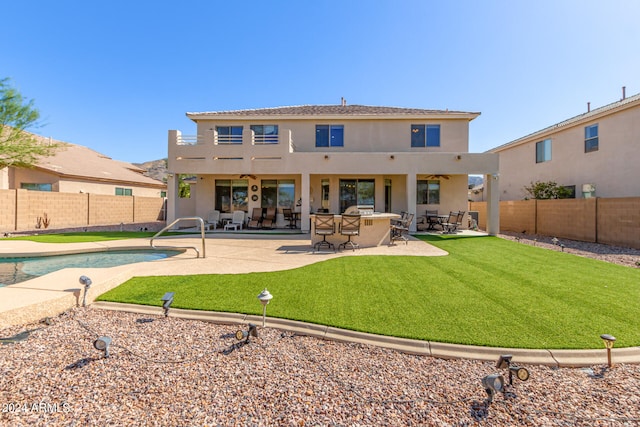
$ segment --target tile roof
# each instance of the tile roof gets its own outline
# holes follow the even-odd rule
[[[375,106],[357,105],[302,105],[300,106],[289,106],[269,108],[224,111],[202,112],[190,112],[186,113],[188,117],[197,116],[243,116],[247,117],[260,116],[308,116],[329,115],[333,116],[337,115],[342,116],[405,116],[428,115],[472,115],[476,116],[480,113],[474,113],[458,111],[442,110],[434,110],[410,108]]]
[[[640,94],[634,95],[592,110],[573,117],[514,140],[489,150],[486,152],[498,152],[510,147],[518,145],[534,137],[548,133],[555,130],[577,124],[582,122],[586,122],[595,117],[599,117],[608,112],[615,112],[615,110],[626,107],[633,103],[640,103]]]
[[[144,170],[130,163],[114,160],[109,157],[91,149],[83,146],[50,139],[35,135],[34,136],[43,143],[51,142],[60,144],[60,147],[53,156],[42,157],[34,167],[60,176],[91,180],[132,183],[144,187],[165,188],[166,184],[155,179],[143,175]]]

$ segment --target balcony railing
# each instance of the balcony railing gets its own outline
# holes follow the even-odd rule
[[[204,136],[200,135],[178,135],[177,140],[177,145],[196,145],[203,144],[204,142]]]

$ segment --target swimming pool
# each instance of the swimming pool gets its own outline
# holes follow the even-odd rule
[[[152,261],[167,258],[178,254],[183,251],[169,250],[136,249],[138,250],[113,250],[107,251],[34,257],[10,258],[0,258],[0,287],[25,281],[65,268],[105,268],[134,263]]]

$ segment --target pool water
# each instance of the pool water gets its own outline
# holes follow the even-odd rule
[[[182,251],[152,250],[113,250],[109,251],[37,257],[9,258],[0,258],[0,287],[25,281],[65,268],[105,268],[134,263],[152,261],[178,255]]]

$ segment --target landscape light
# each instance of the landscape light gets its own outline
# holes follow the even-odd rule
[[[169,309],[174,299],[174,292],[166,292],[162,298],[161,297],[161,301],[163,301],[163,304],[164,314],[166,318],[168,315]]]
[[[257,327],[254,323],[250,323],[248,324],[249,328],[248,331],[246,331],[238,330],[235,335],[236,339],[239,340],[245,339],[245,343],[249,343],[250,337],[252,336],[257,338],[258,336]]]
[[[493,397],[497,392],[502,392],[504,389],[504,379],[502,375],[498,374],[492,374],[485,376],[482,380],[482,384],[488,396],[488,404],[492,403]]]
[[[511,354],[504,354],[499,357],[496,367],[500,369],[508,369],[509,375],[509,385],[513,385],[513,374],[522,381],[528,380],[530,375],[528,369],[514,365],[510,365],[513,357]]]
[[[256,297],[259,299],[263,306],[263,326],[262,326],[264,329],[266,322],[266,307],[267,305],[273,297],[266,288]]]
[[[97,350],[104,351],[104,358],[109,357],[109,347],[112,341],[110,337],[102,336],[95,340],[93,344],[94,346]]]
[[[614,346],[616,339],[614,336],[607,334],[603,334],[600,336],[604,343],[607,350],[608,367],[611,368],[612,366],[611,354],[611,350]]]
[[[86,308],[86,299],[88,291],[92,282],[90,278],[84,275],[80,276],[79,281],[83,286],[84,284],[85,289],[83,297],[83,301],[82,306]]]

